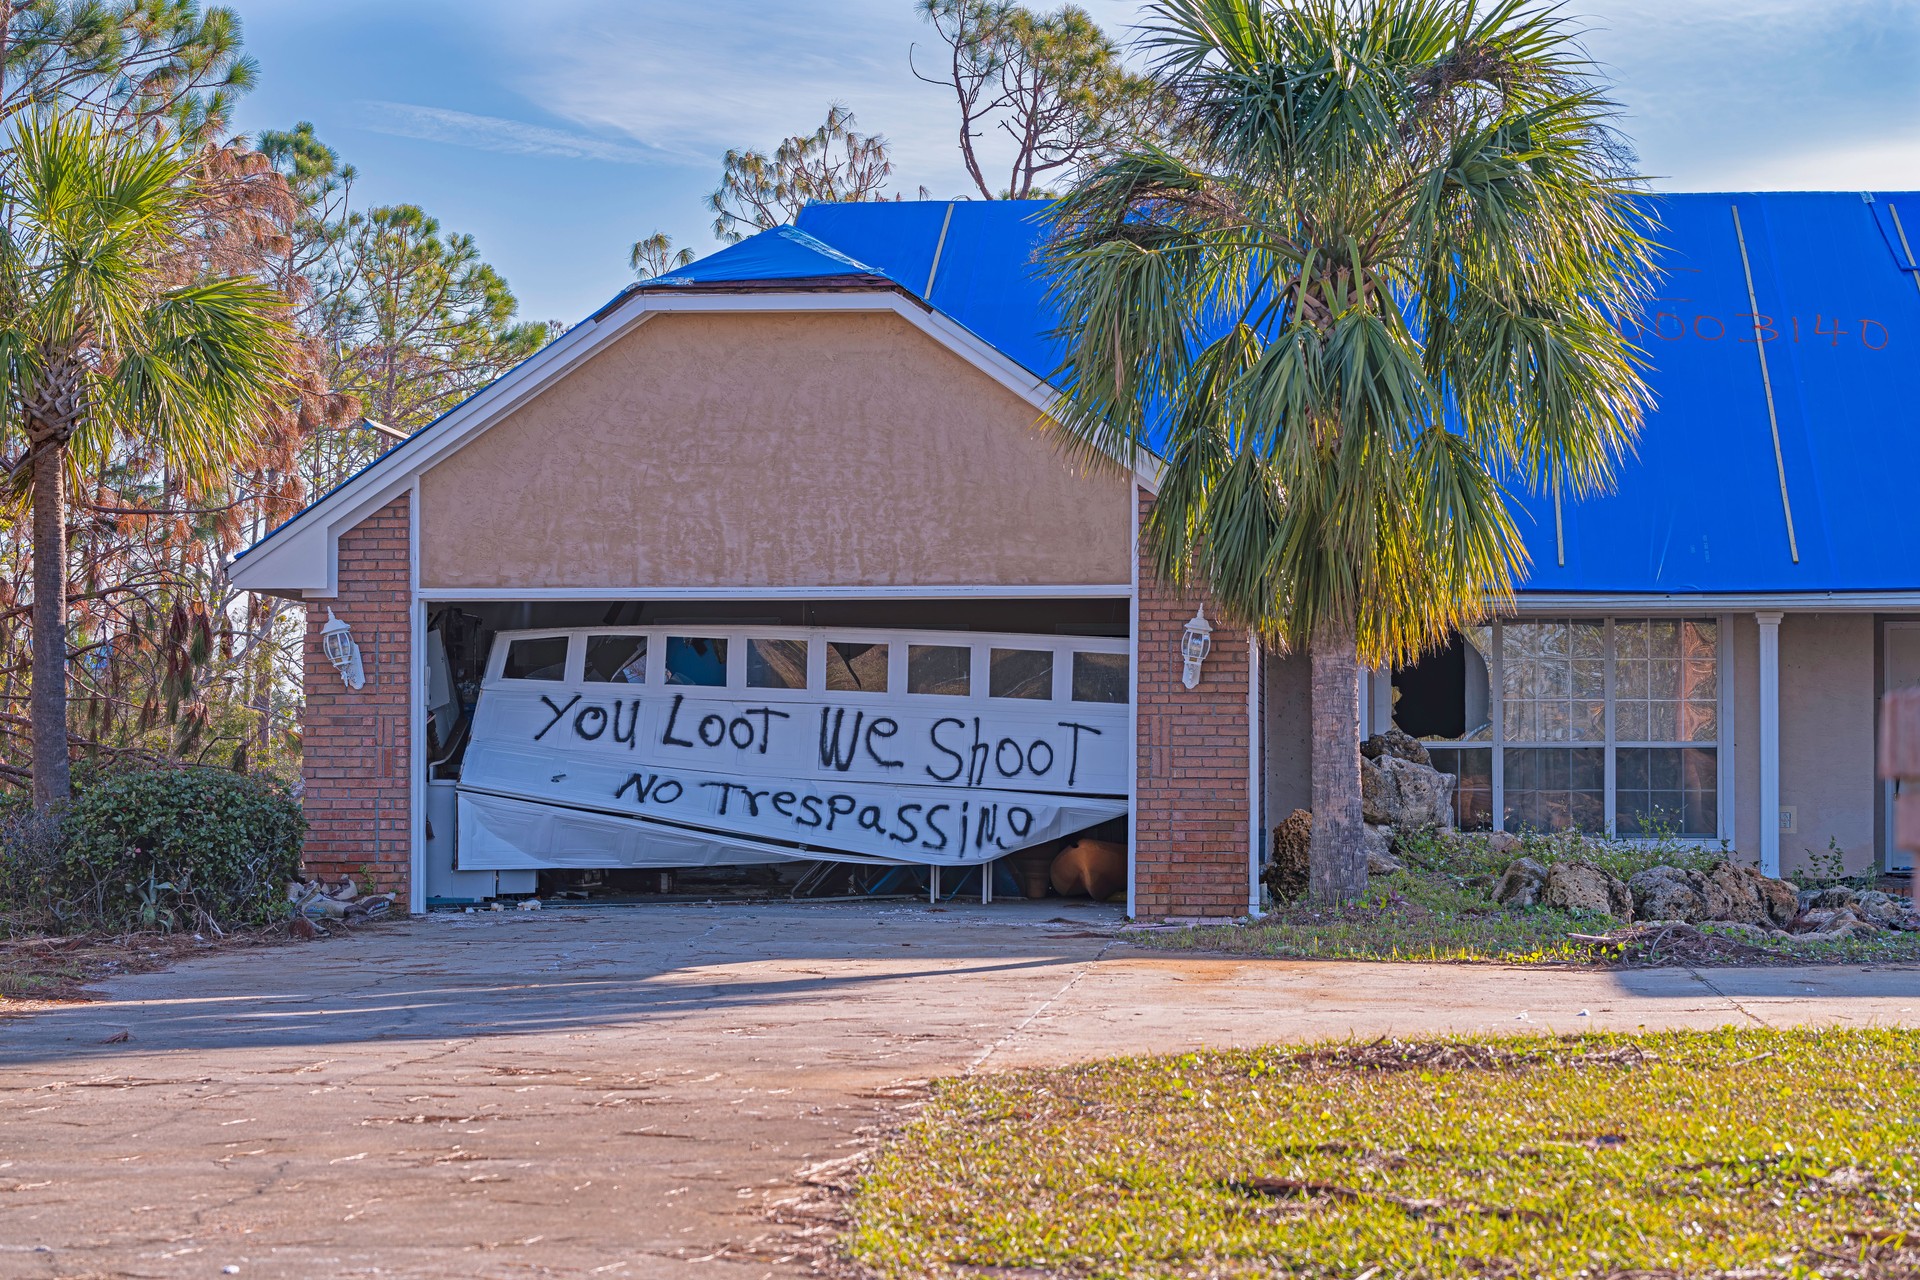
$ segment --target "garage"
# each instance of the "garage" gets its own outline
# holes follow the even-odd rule
[[[1045,890],[1054,854],[1079,840],[1089,868],[1077,888],[1171,915],[1244,914],[1258,854],[1252,780],[1252,646],[1206,619],[1203,604],[1140,583],[1136,529],[1154,482],[1154,459],[1089,457],[1066,450],[1045,416],[1053,395],[1040,377],[916,289],[785,227],[621,295],[526,363],[396,448],[234,561],[235,584],[301,599],[309,610],[304,788],[310,866],[404,887],[415,910],[526,895],[897,894],[979,898]],[[963,287],[965,218],[951,217],[941,251]],[[1204,681],[1183,682],[1183,652],[1210,648]],[[1141,863],[1142,820],[1160,861]]]

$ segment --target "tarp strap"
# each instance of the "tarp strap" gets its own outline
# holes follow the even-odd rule
[[[922,295],[923,300],[931,304],[934,285],[954,211],[955,202],[949,202],[947,206],[939,235],[933,255],[925,288]]]
[[[1765,341],[1749,257],[1739,210],[1737,205],[1730,205],[1744,271],[1754,329],[1755,343],[1767,406],[1775,461],[1792,563],[1799,564],[1796,536],[1775,404],[1767,358]]]
[[[1920,265],[1916,265],[1915,257],[1896,206],[1889,202],[1887,206],[1908,264],[1903,270],[1906,270],[1916,286],[1916,290],[1920,292]]]

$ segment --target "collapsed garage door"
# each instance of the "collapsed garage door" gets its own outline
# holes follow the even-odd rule
[[[680,867],[806,860],[973,867],[1124,815],[1129,767],[1129,658],[1125,639],[959,631],[678,625],[510,631],[494,636],[459,778],[457,861],[461,870]]]

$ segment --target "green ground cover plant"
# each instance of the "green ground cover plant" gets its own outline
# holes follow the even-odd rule
[[[1516,846],[1496,849],[1486,835],[1432,830],[1403,834],[1395,849],[1404,869],[1373,877],[1360,900],[1332,909],[1301,901],[1273,903],[1260,921],[1139,934],[1141,946],[1276,957],[1359,960],[1490,962],[1511,964],[1674,963],[1920,963],[1920,933],[1889,933],[1837,942],[1733,938],[1704,925],[1698,936],[1644,939],[1609,946],[1582,939],[1615,934],[1622,923],[1602,914],[1545,907],[1511,910],[1494,901],[1493,892],[1505,868],[1524,855],[1548,867],[1560,862],[1586,861],[1626,881],[1639,871],[1659,864],[1704,872],[1728,856],[1724,850],[1671,838],[1626,840],[1573,832],[1522,834]],[[1809,875],[1808,884],[1843,882]]]
[[[1181,1055],[947,1080],[878,1157],[854,1195],[848,1245],[853,1258],[884,1277],[1369,1277],[1514,1276],[1883,1277],[1920,1275],[1920,1036],[1900,1030],[1737,1030],[1705,1032],[1384,1042]]]

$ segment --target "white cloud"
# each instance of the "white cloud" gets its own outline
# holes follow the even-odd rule
[[[895,189],[907,192],[924,183],[935,197],[963,194],[970,186],[959,157],[950,93],[914,77],[910,57],[929,69],[929,30],[911,0],[785,0],[779,4],[720,3],[703,6],[647,6],[643,20],[627,0],[565,0],[548,11],[532,39],[522,22],[498,34],[519,48],[516,90],[546,111],[584,126],[651,140],[672,138],[671,149],[689,162],[715,169],[727,148],[770,148],[783,137],[816,127],[833,101],[852,108],[860,130],[887,136],[897,162]],[[1094,0],[1088,7],[1111,34],[1121,38],[1140,8],[1129,0]]]
[[[362,101],[362,126],[374,132],[495,152],[622,163],[647,163],[661,159],[658,149],[553,129],[509,119],[421,105],[378,101]]]
[[[728,147],[769,147],[784,136],[816,125],[830,102],[846,102],[863,130],[888,136],[896,159],[896,191],[924,185],[938,198],[964,193],[970,185],[960,163],[949,96],[913,76],[908,56],[933,52],[913,0],[719,0],[689,7],[652,0],[546,0],[537,24],[507,0],[473,0],[464,10],[470,33],[498,54],[501,84],[550,117],[580,126],[581,134],[437,109],[399,108],[386,130],[489,149],[619,160],[646,158],[714,172]],[[1915,185],[1912,123],[1920,110],[1920,4],[1910,0],[1571,0],[1564,11],[1588,30],[1587,45],[1615,84],[1625,127],[1658,185],[1672,189],[1773,186],[1886,187]],[[1124,41],[1148,8],[1139,0],[1082,0],[1108,31]]]
[[[1702,185],[1709,189],[1752,190],[1920,190],[1920,132],[1906,136],[1867,140],[1849,145],[1821,145],[1781,154],[1731,158],[1722,168],[1705,170]]]

